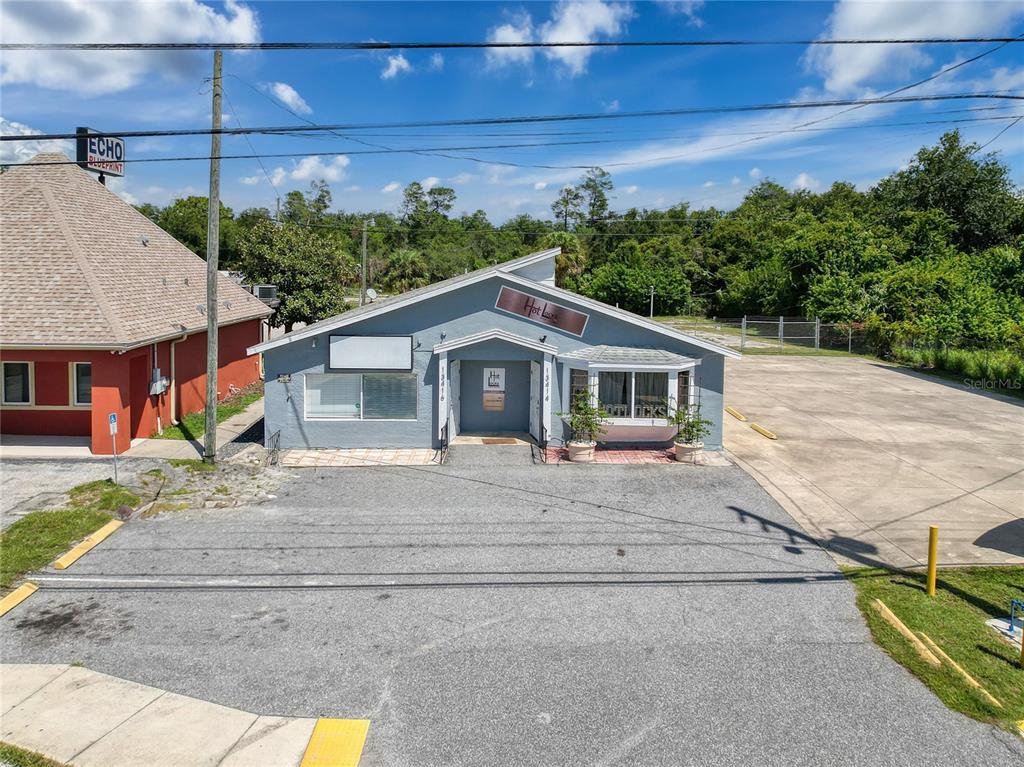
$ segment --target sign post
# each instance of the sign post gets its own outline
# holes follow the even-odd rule
[[[117,413],[110,413],[108,417],[109,427],[112,443],[113,462],[114,472],[114,480],[115,484],[118,484],[117,452],[116,443],[116,437],[118,430]]]

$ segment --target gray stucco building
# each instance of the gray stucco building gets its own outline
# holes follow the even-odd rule
[[[250,348],[250,353],[263,353],[266,385],[265,420],[268,439],[278,432],[280,447],[437,447],[463,433],[528,432],[536,441],[559,445],[569,439],[568,429],[557,413],[568,410],[573,393],[584,390],[612,416],[603,441],[614,444],[667,444],[675,434],[667,419],[674,407],[700,405],[702,414],[715,423],[705,447],[721,449],[725,357],[739,357],[736,352],[555,286],[556,247],[366,305]]]

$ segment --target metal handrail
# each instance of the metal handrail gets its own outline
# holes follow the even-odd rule
[[[280,455],[280,437],[281,433],[278,429],[268,437],[266,441],[267,453],[267,466],[274,465],[278,463]]]
[[[441,430],[439,457],[439,464],[443,465],[446,461],[449,449],[449,424],[446,423]]]

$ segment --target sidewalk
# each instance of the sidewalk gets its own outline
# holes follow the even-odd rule
[[[262,716],[131,682],[76,666],[40,664],[5,664],[0,667],[0,739],[20,747],[78,767],[185,767],[205,765],[211,767],[299,767],[305,754],[318,719]],[[357,763],[362,744],[357,731],[366,732],[363,720],[331,720],[357,723],[355,735],[349,734],[347,744]]]
[[[45,437],[4,435],[0,450],[0,460],[15,459],[59,460],[96,460],[109,459],[109,456],[92,454],[89,448],[89,439],[85,437]],[[193,459],[202,457],[203,449],[201,441],[162,439],[135,439],[130,449],[118,455],[125,458],[156,458],[165,459],[176,458]],[[264,403],[262,398],[250,405],[243,411],[227,419],[217,427],[217,448],[230,443],[263,417]]]

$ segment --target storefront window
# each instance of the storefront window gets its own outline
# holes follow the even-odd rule
[[[91,363],[74,363],[74,404],[83,406],[90,405],[92,400],[91,395]]]
[[[410,374],[363,374],[363,419],[416,419],[416,377]]]
[[[636,392],[634,412],[634,418],[668,418],[668,374],[663,372],[635,372],[635,388]]]
[[[633,377],[631,372],[607,372],[601,371],[598,378],[599,400],[600,407],[608,413],[611,418],[631,418]]]
[[[306,397],[306,418],[315,418],[379,420],[389,419],[416,420],[416,376],[412,374],[368,374],[309,374],[305,375]]]
[[[7,404],[31,404],[30,379],[30,363],[24,362],[3,362],[2,389],[2,403]]]

